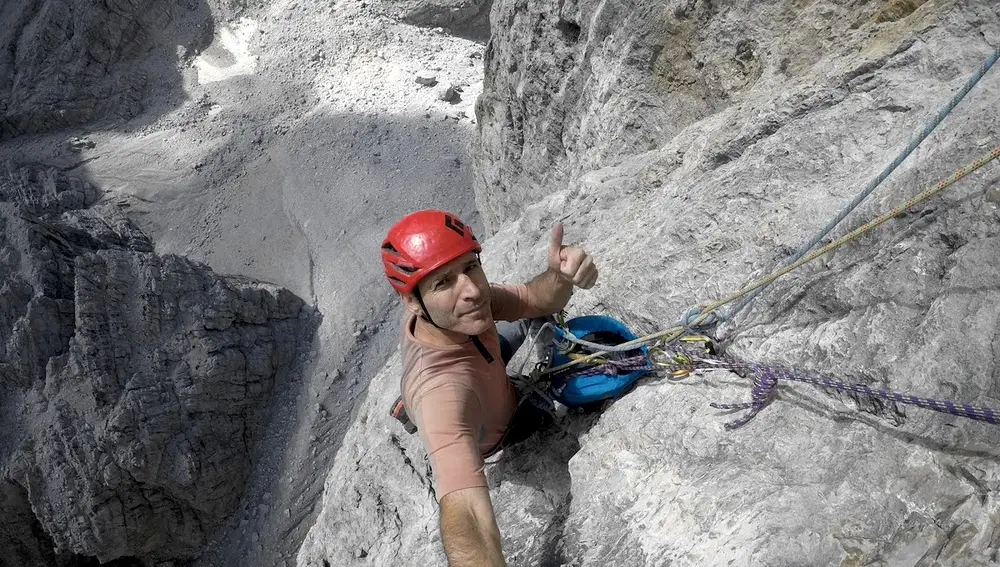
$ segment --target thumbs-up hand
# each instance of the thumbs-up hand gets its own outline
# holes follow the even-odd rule
[[[561,223],[556,223],[553,228],[552,235],[548,250],[548,269],[554,273],[563,280],[569,282],[583,289],[588,289],[596,283],[598,276],[598,271],[591,256],[580,248],[562,245],[564,229]]]

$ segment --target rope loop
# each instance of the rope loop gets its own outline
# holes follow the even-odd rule
[[[704,318],[698,319],[705,311],[706,305],[700,304],[691,307],[685,311],[678,323],[678,325],[687,329],[698,330],[705,330],[713,328],[723,321],[727,318],[720,308],[709,312]]]

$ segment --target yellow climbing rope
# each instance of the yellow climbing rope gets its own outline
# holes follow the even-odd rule
[[[778,278],[803,265],[874,229],[890,219],[901,215],[906,209],[927,199],[946,188],[1000,156],[1000,146],[996,146],[993,150],[953,173],[953,174],[896,207],[830,243],[812,252],[793,263],[776,270],[770,274],[754,281],[735,292],[706,306],[699,315],[689,322],[687,326],[675,326],[660,332],[641,337],[620,345],[616,345],[616,350],[638,345],[661,339],[665,342],[672,341],[689,329],[695,327],[706,319],[715,310],[750,293],[756,289],[769,284]],[[577,358],[559,366],[544,370],[541,374],[551,374],[608,354],[602,351]]]

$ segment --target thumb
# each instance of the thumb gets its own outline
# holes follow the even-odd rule
[[[548,262],[551,267],[558,268],[561,262],[560,255],[562,248],[562,243],[564,231],[562,223],[557,223],[553,226],[551,240],[548,249]]]

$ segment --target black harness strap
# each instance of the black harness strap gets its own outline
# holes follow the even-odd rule
[[[489,364],[493,363],[495,359],[486,347],[479,338],[480,337],[473,335],[471,339],[473,343],[476,347],[479,352]]]

